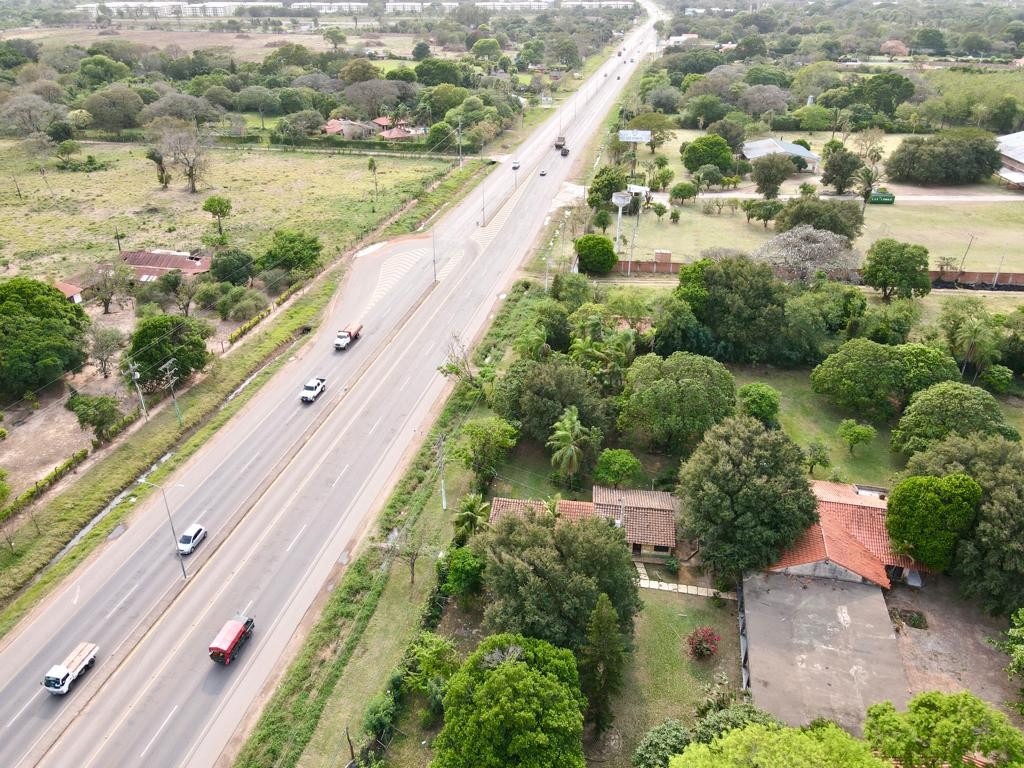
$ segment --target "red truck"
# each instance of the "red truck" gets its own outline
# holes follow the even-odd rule
[[[241,649],[250,638],[254,628],[254,618],[244,616],[238,616],[226,622],[209,646],[209,656],[215,662],[227,666],[236,658]]]

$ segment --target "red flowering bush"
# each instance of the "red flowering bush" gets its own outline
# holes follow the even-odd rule
[[[718,643],[721,638],[717,635],[712,627],[706,626],[695,628],[687,637],[687,641],[691,656],[697,659],[701,659],[709,657],[715,654],[718,649]]]

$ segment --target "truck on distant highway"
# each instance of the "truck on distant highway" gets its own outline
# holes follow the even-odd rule
[[[300,396],[302,401],[308,403],[314,402],[323,392],[326,386],[326,378],[318,377],[309,380],[305,385]]]
[[[352,342],[359,338],[362,328],[362,324],[350,324],[344,328],[339,330],[334,341],[334,348],[339,351],[347,349]]]
[[[226,622],[208,648],[210,658],[215,662],[227,666],[235,659],[243,646],[250,638],[254,629],[254,618],[240,615]]]
[[[565,146],[566,140],[564,136],[558,136],[554,143],[554,148],[561,150]]]
[[[62,663],[52,666],[42,681],[42,685],[53,695],[62,695],[67,693],[72,683],[95,663],[98,652],[98,645],[87,642],[81,642]]]

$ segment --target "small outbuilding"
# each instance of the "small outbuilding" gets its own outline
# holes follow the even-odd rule
[[[82,288],[77,285],[68,282],[56,281],[54,287],[60,290],[67,300],[74,304],[81,304],[83,300],[82,297]]]
[[[741,156],[750,161],[774,154],[785,154],[791,157],[799,157],[806,162],[808,170],[816,172],[821,159],[819,155],[800,145],[775,138],[770,138],[745,142],[742,147]]]
[[[1001,155],[1002,167],[995,172],[1000,180],[1009,186],[1019,189],[1024,189],[1024,131],[997,137],[997,148]]]

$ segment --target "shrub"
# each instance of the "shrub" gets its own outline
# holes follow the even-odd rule
[[[590,274],[602,275],[607,274],[613,269],[617,261],[613,243],[609,238],[594,234],[580,236],[576,241],[574,245],[579,261],[580,271]]]
[[[720,636],[716,634],[714,629],[707,626],[695,628],[687,637],[687,642],[691,656],[696,659],[702,659],[710,657],[717,653]]]
[[[667,572],[673,575],[679,574],[680,566],[679,560],[673,555],[665,559],[663,566]]]
[[[397,708],[393,693],[388,690],[375,696],[368,706],[364,719],[364,731],[368,734],[381,738],[385,737],[393,727],[397,713]]]
[[[673,719],[669,719],[648,731],[641,740],[632,758],[632,763],[635,768],[667,768],[670,758],[675,755],[680,754],[691,741],[690,734],[686,727],[681,723]]]

